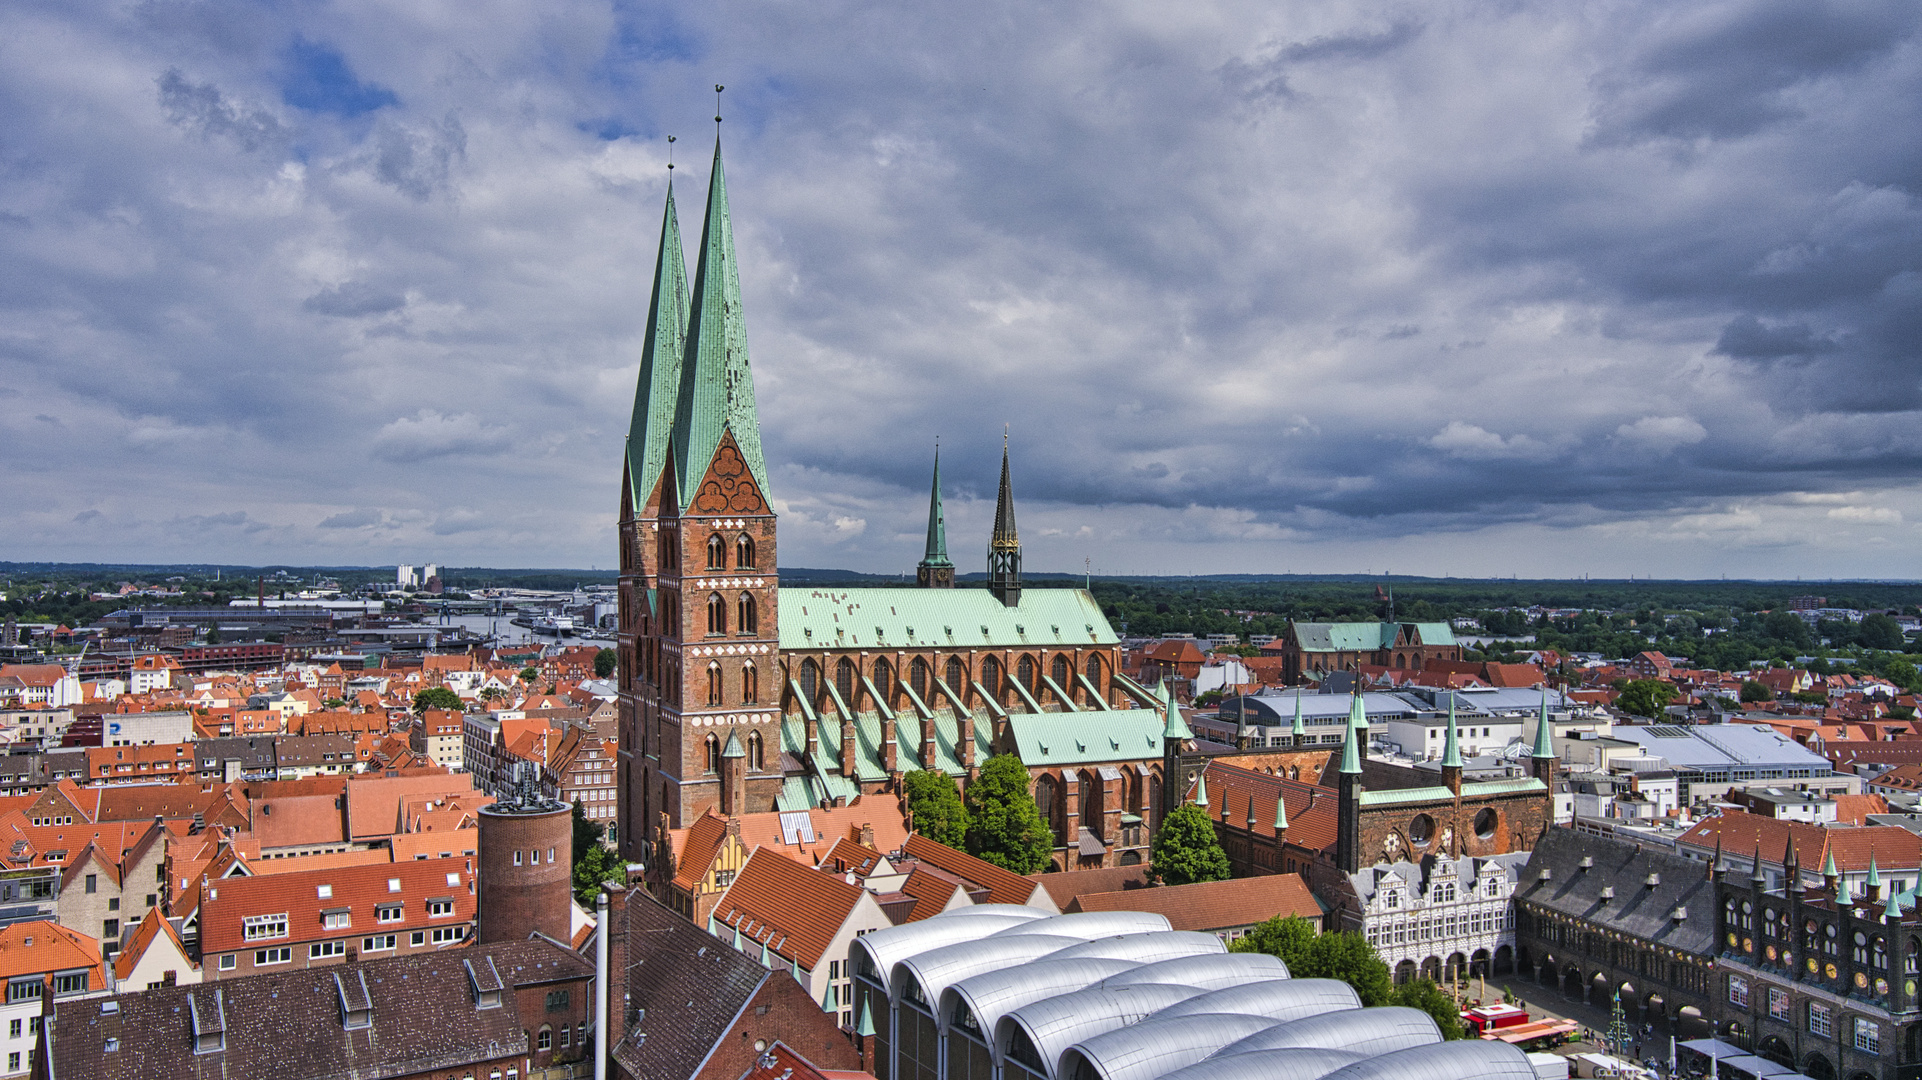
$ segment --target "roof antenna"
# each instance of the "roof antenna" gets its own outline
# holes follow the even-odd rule
[[[667,135],[668,151],[668,156],[667,169],[671,172],[674,167],[672,160],[672,154],[673,144],[676,140],[676,136],[672,135]]]
[[[720,96],[725,88],[722,84],[715,84],[714,89],[716,94],[717,100],[715,121],[717,125],[717,139],[719,134],[719,126],[722,121],[720,106]]]

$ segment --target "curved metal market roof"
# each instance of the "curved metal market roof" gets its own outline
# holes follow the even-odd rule
[[[1061,1077],[1086,1076],[1085,1067],[1104,1080],[1148,1080],[1203,1060],[1226,1044],[1274,1025],[1271,1017],[1241,1013],[1192,1013],[1174,1016],[1158,1015],[1138,1023],[1101,1033],[1074,1043],[1060,1055],[1054,1074]]]
[[[1262,953],[1230,953],[1193,955],[1147,964],[1104,980],[1103,986],[1128,986],[1149,983],[1166,983],[1192,985],[1205,990],[1215,990],[1259,980],[1286,979],[1289,975],[1285,964],[1278,958]]]
[[[1171,1005],[1155,1015],[1156,1020],[1183,1015],[1213,1013],[1238,1013],[1267,1017],[1271,1023],[1283,1023],[1361,1008],[1358,995],[1347,982],[1330,979],[1272,979],[1226,987]]]
[[[938,1027],[945,1033],[960,1007],[965,1006],[985,1041],[990,1041],[1002,1015],[1035,1001],[1078,991],[1106,977],[1136,966],[1131,960],[1102,957],[1059,958],[1058,952],[1035,962],[978,974],[949,985],[942,993],[937,1018]]]
[[[1365,1059],[1366,1055],[1351,1050],[1297,1047],[1223,1057],[1218,1055],[1161,1076],[1159,1080],[1316,1080],[1343,1067]]]
[[[1365,1059],[1325,1075],[1321,1080],[1460,1080],[1465,1076],[1477,1080],[1535,1080],[1534,1070],[1525,1053],[1515,1046],[1498,1041],[1477,1039],[1445,1042],[1437,1045],[1420,1046]]]
[[[1397,1006],[1362,1008],[1358,1006],[1283,1022],[1223,1046],[1215,1056],[1223,1057],[1288,1048],[1329,1048],[1351,1050],[1371,1056],[1396,1052],[1418,1046],[1428,1046],[1441,1042],[1441,1034],[1433,1018],[1421,1010]]]
[[[1134,963],[1145,964],[1196,955],[1220,955],[1226,953],[1226,945],[1213,934],[1191,931],[1164,931],[1151,933],[1132,933],[1096,939],[1056,954],[1054,958],[1108,957],[1129,960]]]
[[[1017,1036],[1026,1038],[1049,1077],[1066,1048],[1088,1037],[1139,1022],[1163,1008],[1204,992],[1201,988],[1163,982],[1111,987],[1103,985],[1036,1001],[1004,1014],[995,1026],[994,1055],[998,1063],[1006,1060]]]
[[[1172,932],[1171,925],[1165,916],[1153,913],[1116,910],[1055,915],[1017,925],[998,932],[995,936],[1002,938],[1034,934],[1057,934],[1071,936],[1085,941],[1096,938],[1139,933]]]
[[[976,909],[963,908],[953,912],[947,912],[919,921],[881,929],[856,938],[852,948],[864,953],[878,978],[889,985],[891,998],[895,993],[890,975],[896,963],[925,951],[960,942],[979,940],[1014,925],[1043,917],[1043,913],[1032,909],[1021,909],[1027,913],[997,910],[984,912]]]
[[[913,984],[929,1009],[935,1008],[947,986],[971,976],[1027,963],[1078,943],[1075,937],[1031,933],[1024,936],[992,936],[978,940],[964,941],[917,953],[898,962],[888,976],[889,997],[898,1002]],[[1044,924],[1053,920],[1037,920]]]

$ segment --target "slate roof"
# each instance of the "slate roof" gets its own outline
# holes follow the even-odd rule
[[[1715,889],[1702,863],[1652,848],[1638,849],[1633,842],[1552,827],[1538,840],[1520,878],[1514,898],[1572,917],[1587,920],[1644,940],[1696,954],[1708,954],[1713,948]],[[1671,917],[1677,907],[1685,908],[1688,917],[1679,923]],[[1660,875],[1659,883],[1651,888],[1643,884],[1652,872]],[[1606,887],[1615,890],[1613,899],[1600,895]],[[1594,860],[1590,869],[1580,867],[1584,857]],[[1544,868],[1551,872],[1549,881],[1540,879]]]
[[[631,1076],[674,1078],[694,1076],[757,992],[773,974],[753,959],[726,946],[638,889],[631,893],[625,908],[627,1005],[637,1017],[611,1051],[618,1062]]]
[[[499,1008],[479,1009],[463,961],[484,964],[489,958],[507,987],[591,975],[590,965],[553,942],[537,939],[362,963],[282,972],[190,986],[164,987],[114,997],[115,1012],[102,1012],[106,998],[61,1002],[49,1028],[52,1076],[118,1079],[252,1077],[311,1078],[404,1076],[526,1054],[524,1028],[537,1026],[537,1017],[520,1017],[514,993],[505,993]],[[370,1027],[345,1031],[336,976],[349,981],[356,996],[363,975],[373,1018]],[[209,1026],[217,1015],[225,1027],[225,1049],[195,1054],[192,1023],[195,1013]]]

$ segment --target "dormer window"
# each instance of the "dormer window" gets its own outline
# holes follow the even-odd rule
[[[478,965],[472,960],[463,960],[463,964],[470,981],[470,988],[473,993],[477,1010],[500,1008],[503,1003],[503,983],[491,956],[486,956]]]
[[[450,898],[435,898],[427,901],[427,914],[431,917],[446,917],[454,914],[454,901]]]
[[[288,913],[246,917],[243,921],[243,939],[248,941],[263,940],[286,937],[289,935]]]
[[[363,971],[355,970],[350,978],[343,979],[337,971],[334,976],[344,1029],[349,1031],[371,1028],[373,1023],[373,1009],[370,992]]]
[[[381,904],[376,907],[377,922],[382,923],[398,922],[404,920],[404,907],[400,904]]]

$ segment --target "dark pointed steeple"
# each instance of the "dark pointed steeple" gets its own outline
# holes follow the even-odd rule
[[[925,553],[917,568],[917,582],[922,587],[949,588],[953,586],[953,565],[947,553],[944,513],[942,498],[938,448],[937,444],[934,464]]]
[[[667,448],[678,402],[689,307],[689,290],[681,232],[670,178],[642,349],[641,364],[627,447],[631,505],[637,513],[646,506],[668,462]]]
[[[1006,607],[1019,606],[1021,590],[1021,548],[1016,527],[1010,475],[1009,453],[1004,435],[1004,452],[994,530],[992,536],[988,563],[989,588]]]

